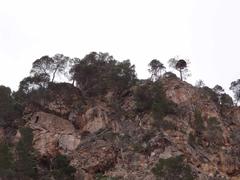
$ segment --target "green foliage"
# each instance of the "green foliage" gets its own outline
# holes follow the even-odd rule
[[[171,102],[166,98],[165,94],[162,89],[161,86],[158,85],[153,87],[153,92],[155,92],[154,96],[154,100],[151,108],[152,108],[153,117],[155,121],[156,124],[167,128],[167,129],[172,127],[173,125],[171,122],[163,121],[163,119],[166,115],[171,114],[175,114],[175,113],[177,109],[176,105],[172,102]]]
[[[73,180],[74,178],[74,174],[76,170],[75,168],[69,165],[70,161],[68,160],[66,156],[62,155],[58,155],[53,159],[52,168],[52,173],[55,179],[69,180]]]
[[[155,138],[155,132],[151,130],[152,131],[145,132],[144,136],[140,140],[136,142],[136,140],[135,140],[131,143],[132,145],[133,151],[147,155],[150,155],[153,149],[150,143],[150,141],[154,136]]]
[[[84,93],[88,95],[97,95],[105,93],[109,89],[111,89],[120,92],[125,89],[131,87],[136,82],[135,66],[131,64],[129,60],[126,60],[122,62],[117,61],[111,56],[107,53],[100,53],[92,52],[86,56],[80,61],[74,65],[70,72],[72,75],[72,79],[76,81],[77,85],[81,90]]]
[[[151,74],[151,80],[155,81],[159,79],[161,77],[162,73],[162,70],[163,72],[166,68],[159,60],[155,59],[153,59],[149,64],[148,66],[150,67],[149,71]]]
[[[149,84],[144,84],[146,85],[138,86],[134,94],[135,101],[136,103],[137,111],[140,112],[147,111],[151,110],[154,99],[153,94],[151,92],[150,86],[151,87]]]
[[[233,101],[231,97],[232,96],[228,96],[230,95],[224,93],[224,94],[221,95],[220,100],[221,104],[227,106],[231,106],[229,107],[233,106]]]
[[[203,126],[203,122],[202,118],[198,112],[195,118],[195,127],[196,133],[194,134],[190,133],[188,139],[188,143],[193,147],[195,147],[199,145],[211,148],[209,150],[213,149],[211,150],[217,149],[221,146],[223,145],[222,129],[221,128],[220,124],[216,118],[214,117],[210,117],[207,121],[207,127]]]
[[[187,60],[180,59],[177,57],[173,58],[172,58],[167,62],[169,63],[169,67],[170,67],[178,71],[179,71],[181,80],[185,79],[192,74],[189,73],[189,71],[188,66],[190,62]]]
[[[217,119],[218,118],[212,117],[208,119],[207,124],[206,134],[211,147],[217,148],[219,146],[223,145],[222,128],[221,130],[220,124]]]
[[[42,74],[46,74],[53,79],[50,81],[53,82],[55,78],[56,74],[64,73],[64,72],[68,65],[70,60],[70,58],[61,54],[56,54],[56,55],[52,57],[46,56],[41,57],[41,58],[34,61],[32,65],[31,74],[35,75],[34,76]]]
[[[234,94],[234,97],[236,102],[237,105],[240,99],[240,79],[237,80],[232,82],[230,88],[230,90],[232,90]]]
[[[177,78],[176,74],[175,74],[172,72],[168,72],[164,73],[163,77],[165,78],[172,79],[176,79]]]
[[[238,145],[240,144],[240,131],[237,129],[233,129],[231,133],[230,134],[231,144]]]
[[[214,90],[206,86],[201,89],[202,90],[202,94],[206,97],[209,97],[214,103],[219,104],[219,100],[218,95]]]
[[[206,130],[206,128],[205,128],[203,119],[201,111],[197,110],[195,110],[194,115],[194,121],[193,128],[195,129],[195,133],[190,133],[188,139],[188,144],[193,147],[196,147],[198,145],[203,145],[203,135]]]
[[[13,156],[10,149],[9,145],[4,142],[1,142],[0,145],[0,179],[3,178],[5,178],[10,179],[14,174],[14,161]]]
[[[166,159],[159,159],[159,161],[156,165],[152,170],[153,174],[155,175],[157,180],[193,180],[194,178],[193,173],[190,167],[183,162],[183,157],[181,156],[176,156],[178,157],[173,157]]]
[[[195,121],[194,122],[195,130],[199,132],[202,132],[205,128],[204,123],[201,112],[198,110],[197,109],[194,113]]]
[[[166,115],[170,113],[174,113],[175,109],[174,104],[168,100],[167,99],[164,92],[163,88],[160,82],[158,81],[156,82],[148,82],[145,84],[137,87],[137,88],[134,94],[135,102],[136,100],[137,111],[141,112],[146,111],[152,111],[155,118],[161,119],[162,118]]]
[[[214,129],[218,128],[220,124],[217,119],[216,117],[210,117],[207,122],[208,126],[208,128],[213,129]]]
[[[176,126],[173,122],[165,120],[161,119],[163,120],[159,120],[155,119],[155,123],[153,124],[157,127],[162,128],[165,130],[176,130],[177,127]]]
[[[17,153],[17,157],[16,166],[17,172],[19,176],[24,177],[32,178],[36,177],[37,173],[36,166],[36,161],[34,157],[32,145],[33,136],[32,131],[30,128],[20,128],[21,138],[17,145],[16,149]]]
[[[46,88],[47,88],[49,83],[50,77],[48,74],[34,74],[33,76],[29,76],[23,79],[20,83],[18,91],[14,93],[14,99],[20,103],[23,104],[25,104],[29,102],[39,102],[47,98],[45,96]]]
[[[7,87],[1,86],[0,87],[0,126],[5,126],[9,123],[6,122],[9,120],[8,116],[10,115],[14,108],[13,105],[13,100],[11,96],[11,89]]]
[[[136,152],[140,153],[144,153],[146,149],[146,147],[142,146],[144,145],[139,142],[132,144],[133,151]]]
[[[12,96],[12,93],[10,88],[4,86],[0,86],[0,127],[4,127],[4,128],[12,126],[15,119],[20,118],[22,114],[22,107],[18,104],[17,104],[15,100]]]
[[[114,177],[106,176],[101,173],[99,173],[95,175],[95,180],[119,180],[123,178],[120,177]]]
[[[158,80],[157,82],[149,82],[141,86],[137,87],[137,88],[134,94],[135,99],[138,113],[139,112],[152,112],[152,113],[154,120],[154,125],[159,128],[168,129],[175,129],[175,125],[172,122],[163,120],[164,117],[169,114],[175,114],[177,110],[177,106],[166,98],[165,93],[161,84]]]

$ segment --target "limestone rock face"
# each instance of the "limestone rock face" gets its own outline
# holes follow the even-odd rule
[[[110,118],[108,115],[108,109],[104,106],[99,106],[101,105],[97,106],[96,106],[88,108],[85,112],[81,113],[78,113],[74,112],[70,114],[69,119],[78,127],[81,132],[87,132],[94,133],[109,126],[109,125],[111,122]]]
[[[34,113],[30,121],[29,121],[27,125],[31,128],[33,129],[34,139],[34,143],[33,145],[36,150],[42,155],[52,155],[56,153],[60,150],[63,150],[67,152],[76,149],[80,142],[80,138],[75,131],[75,130],[72,124],[67,120],[57,116],[43,112],[36,112],[38,113]]]
[[[205,117],[209,118],[210,117],[220,117],[218,108],[215,103],[211,100],[209,99],[210,97],[205,94],[206,93],[200,91],[200,90],[185,82],[179,80],[175,78],[171,79],[163,79],[163,84],[166,90],[166,97],[175,103],[181,106],[185,106],[185,107],[190,109],[190,111],[193,111],[193,109],[197,109],[201,111]]]
[[[74,135],[67,135],[63,134],[65,135],[61,135],[58,142],[59,143],[59,147],[65,151],[72,151],[76,149],[80,143],[80,139],[75,137]]]
[[[73,166],[78,168],[79,169],[84,169],[85,171],[86,172],[91,174],[92,173],[101,172],[107,169],[109,169],[113,167],[117,162],[117,158],[118,152],[111,143],[102,140],[98,140],[92,143],[86,143],[81,146],[77,149],[73,155],[73,159],[71,163]]]
[[[78,92],[75,88],[72,93],[67,94],[62,88],[61,92],[66,94],[58,93],[41,108],[33,107],[26,109],[26,113],[31,114],[27,120],[27,126],[33,129],[34,140],[33,147],[43,156],[53,156],[59,152],[68,156],[72,164],[76,169],[76,179],[95,179],[95,175],[100,173],[101,175],[111,177],[120,177],[120,179],[156,179],[151,170],[158,163],[159,159],[167,159],[178,156],[184,156],[184,162],[190,166],[194,173],[196,179],[202,180],[213,179],[211,180],[240,179],[240,173],[240,108],[236,107],[227,107],[215,102],[211,96],[202,88],[197,88],[176,78],[163,78],[160,82],[163,86],[167,99],[173,102],[176,108],[176,113],[170,113],[159,119],[155,119],[152,112],[137,112],[133,88],[117,96],[112,91],[102,98],[97,97],[93,100],[86,99],[84,102],[78,96]],[[1,138],[1,128],[0,130],[0,140]]]
[[[83,121],[87,122],[86,125],[83,126],[82,130],[85,131],[92,132],[90,133],[96,132],[101,129],[106,128],[106,126],[109,122],[109,118],[108,118],[106,110],[105,110],[100,107],[94,107],[87,110],[87,111],[82,117]]]

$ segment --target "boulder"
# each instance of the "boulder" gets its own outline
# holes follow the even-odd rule
[[[38,112],[34,113],[31,119],[27,124],[33,131],[34,138],[33,139],[33,147],[42,155],[51,155],[56,154],[59,150],[63,150],[65,152],[70,152],[76,149],[77,147],[80,143],[80,137],[75,131],[75,129],[71,122],[55,115],[43,112]]]

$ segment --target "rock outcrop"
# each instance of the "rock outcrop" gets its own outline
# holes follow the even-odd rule
[[[33,131],[34,136],[33,143],[33,147],[42,155],[53,155],[59,152],[60,151],[62,151],[66,153],[70,152],[76,149],[80,143],[80,135],[77,134],[75,129],[73,125],[69,121],[58,116],[43,112],[38,112],[34,113],[30,120],[27,124]]]
[[[30,118],[25,126],[30,127],[33,131],[34,138],[33,143],[35,150],[39,152],[41,156],[53,156],[59,153],[67,155],[71,160],[71,165],[76,168],[76,179],[93,179],[99,174],[104,177],[115,177],[121,179],[157,179],[152,170],[161,159],[168,159],[180,156],[184,156],[184,162],[191,170],[194,179],[240,179],[240,109],[237,107],[226,107],[215,102],[209,94],[201,88],[197,88],[176,78],[171,78],[165,77],[161,81],[167,99],[176,105],[176,112],[168,114],[163,119],[154,119],[153,114],[148,111],[140,113],[136,111],[136,104],[134,96],[134,87],[119,96],[109,93],[101,99],[97,98],[92,101],[84,99],[77,95],[78,90],[74,89],[74,95],[68,95],[68,99],[61,94],[55,95],[56,99],[52,99],[41,109],[26,108],[26,113]]]

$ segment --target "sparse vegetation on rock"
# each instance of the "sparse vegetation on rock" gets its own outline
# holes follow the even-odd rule
[[[233,106],[233,99],[225,93],[222,87],[218,85],[213,88],[209,88],[200,81],[196,87],[183,81],[188,73],[188,61],[175,58],[170,61],[171,66],[180,73],[180,79],[172,72],[163,73],[165,66],[159,61],[155,59],[150,62],[149,67],[153,78],[146,80],[137,79],[134,65],[128,60],[119,62],[107,53],[92,52],[82,59],[69,57],[59,54],[52,57],[44,56],[34,62],[30,74],[20,82],[19,89],[14,93],[8,87],[0,86],[0,179],[6,180],[11,179],[27,180],[90,179],[108,180],[127,179],[162,179],[166,180],[191,179],[240,179],[239,141],[240,113],[239,107]],[[235,95],[236,103],[238,102],[238,80],[230,85]],[[70,81],[66,82],[58,81],[58,76],[63,76]]]
[[[155,175],[157,180],[171,180],[175,179],[182,180],[194,180],[193,172],[192,171],[190,167],[183,162],[183,157],[181,156],[176,156],[178,157],[173,157],[166,159],[159,159],[159,161],[156,165],[152,170],[152,171]]]

